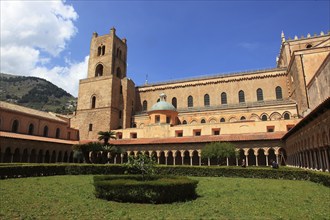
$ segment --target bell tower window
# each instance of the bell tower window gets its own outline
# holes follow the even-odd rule
[[[120,78],[121,76],[121,69],[118,67],[116,71],[116,76]]]
[[[95,77],[98,77],[103,75],[103,65],[102,64],[98,64],[95,71]]]
[[[106,54],[105,53],[105,46],[103,44],[102,49],[102,55]]]
[[[96,98],[94,95],[92,98],[91,108],[94,109],[96,106]]]

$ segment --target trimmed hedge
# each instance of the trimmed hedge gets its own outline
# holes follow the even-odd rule
[[[155,167],[157,174],[164,175],[193,176],[207,176],[230,177],[253,178],[289,179],[292,180],[307,180],[325,185],[326,186],[330,187],[330,173],[324,172],[311,171],[297,168],[280,167],[280,169],[274,169],[267,167],[249,167],[245,168],[237,167],[195,166],[162,166],[160,165]],[[115,165],[83,164],[1,164],[0,169],[0,179],[9,178],[42,176],[58,175],[107,174],[124,174],[126,169],[124,165],[117,164]]]
[[[198,181],[190,179],[186,177],[176,176],[153,176],[147,179],[148,180],[143,179],[141,175],[107,175],[103,176],[94,176],[95,195],[99,198],[114,201],[122,202],[145,203],[153,203],[157,204],[164,203],[172,203],[174,202],[191,200],[197,198],[196,189]]]

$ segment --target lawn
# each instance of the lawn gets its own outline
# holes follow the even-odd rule
[[[307,181],[277,180],[269,179],[253,179],[210,177],[192,177],[199,180],[197,191],[200,197],[193,201],[182,203],[167,204],[159,205],[110,202],[96,198],[93,194],[92,176],[56,176],[0,180],[0,219],[144,219],[262,219],[330,219],[330,188]]]

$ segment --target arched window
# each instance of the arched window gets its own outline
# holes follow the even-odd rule
[[[147,101],[145,100],[144,99],[142,109],[143,111],[147,111]]]
[[[121,69],[118,67],[116,71],[116,76],[120,78],[121,76]]]
[[[265,115],[263,115],[261,119],[263,120],[261,121],[267,121],[267,116]]]
[[[257,94],[257,101],[263,101],[263,92],[261,88],[258,88],[256,92]]]
[[[205,119],[203,119],[202,118],[201,123],[206,123]]]
[[[100,46],[98,47],[97,56],[99,56],[101,55],[101,47]]]
[[[103,65],[102,64],[98,64],[95,71],[95,77],[102,76],[103,74]]]
[[[205,94],[204,97],[204,106],[210,106],[210,98],[208,94]]]
[[[172,104],[176,109],[177,107],[177,101],[176,97],[173,97],[172,100]]]
[[[94,95],[92,98],[91,108],[94,109],[96,106],[96,98]]]
[[[312,46],[313,45],[309,44],[305,47],[307,48],[311,48]]]
[[[188,107],[193,107],[193,98],[194,97],[190,96],[188,98]]]
[[[282,98],[282,88],[279,86],[277,86],[275,90],[276,94],[276,98],[277,100],[281,100]]]
[[[226,121],[223,117],[222,119],[221,117],[220,122],[226,122]]]
[[[284,115],[284,119],[287,120],[291,119],[290,118],[290,114],[289,113],[285,113]]]
[[[43,135],[44,137],[48,137],[48,126],[46,126],[48,125],[44,126]]]
[[[159,99],[158,97],[157,102],[160,102],[160,98]]]
[[[225,92],[222,92],[221,95],[221,103],[222,105],[227,104],[227,96]]]
[[[12,132],[17,133],[18,131],[19,125],[19,121],[18,120],[14,120],[12,126]]]
[[[31,135],[33,135],[34,131],[34,125],[31,123],[29,126],[28,130],[28,134]]]
[[[183,120],[182,124],[187,124],[187,121],[185,120]]]
[[[242,120],[246,120],[246,119],[243,115],[240,119],[242,122]]]
[[[239,99],[239,103],[244,103],[245,102],[245,98],[244,91],[242,90],[240,90],[238,94]]]
[[[105,53],[105,46],[102,46],[102,55],[106,54]]]
[[[60,129],[58,127],[56,130],[56,136],[54,137],[59,138],[60,138]]]
[[[119,56],[119,48],[117,48],[116,55],[118,58]]]

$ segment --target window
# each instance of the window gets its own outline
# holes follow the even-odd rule
[[[55,136],[56,138],[60,138],[60,129],[58,127],[56,130],[56,135]]]
[[[147,111],[147,101],[145,100],[144,99],[142,109],[143,111]]]
[[[117,132],[116,135],[117,139],[122,139],[122,132]]]
[[[241,121],[246,120],[246,119],[243,115],[240,119]]]
[[[136,139],[137,137],[137,133],[130,133],[130,138]]]
[[[31,123],[29,126],[28,130],[28,134],[31,135],[33,135],[34,131],[34,125]]]
[[[267,121],[267,116],[266,115],[262,115],[261,119],[263,120],[261,121]]]
[[[201,130],[199,129],[197,130],[193,130],[194,137],[195,136],[201,136]]]
[[[239,99],[239,103],[244,103],[245,102],[245,98],[244,91],[240,90],[238,94]]]
[[[291,119],[290,118],[290,114],[289,113],[285,113],[284,115],[284,119],[287,120]]]
[[[102,55],[106,54],[105,53],[105,46],[102,46]]]
[[[98,47],[97,56],[99,56],[101,55],[101,47],[100,46]]]
[[[220,128],[213,128],[212,130],[212,134],[215,135],[220,135]]]
[[[44,137],[48,137],[48,126],[46,126],[48,125],[44,126],[43,135]]]
[[[92,131],[93,129],[93,124],[89,124],[89,131]]]
[[[175,136],[178,137],[183,137],[183,131],[181,130],[176,130],[175,132]]]
[[[121,84],[120,86],[120,94],[122,94],[122,88],[123,88]]]
[[[98,77],[103,75],[103,65],[102,64],[98,64],[95,70],[95,77]]]
[[[287,125],[286,128],[287,126],[287,131],[291,130],[294,126],[295,125]]]
[[[187,121],[185,120],[183,120],[182,124],[187,124]]]
[[[158,97],[157,102],[157,103],[161,101],[160,100]]]
[[[210,106],[210,98],[208,94],[205,94],[204,97],[204,106]]]
[[[188,98],[188,107],[193,107],[193,98],[194,97],[190,96]]]
[[[221,117],[220,122],[225,122],[225,120],[226,119],[222,118]]]
[[[263,92],[261,88],[258,88],[256,92],[257,94],[257,101],[263,101]]]
[[[177,101],[176,97],[173,97],[172,100],[172,104],[176,109],[177,107]]]
[[[118,67],[116,70],[116,76],[120,78],[121,76],[121,69]]]
[[[160,117],[161,116],[157,115],[155,117],[155,123],[160,123]]]
[[[275,90],[276,94],[276,98],[277,100],[281,100],[282,98],[282,88],[279,86],[277,86]]]
[[[274,130],[275,126],[267,126],[267,132],[274,132]]]
[[[17,133],[18,133],[19,124],[18,120],[14,120],[12,126],[12,132]]]
[[[313,45],[309,44],[305,47],[307,48],[311,48],[312,46]]]
[[[96,106],[96,97],[94,96],[92,98],[92,102],[91,107],[93,110]]]
[[[122,117],[122,111],[120,109],[119,114],[119,119],[123,118]]]
[[[166,118],[166,123],[170,124],[168,123],[170,123],[170,119],[171,119],[168,115]]]
[[[222,105],[227,104],[227,96],[225,92],[222,92],[221,95],[221,103]]]
[[[203,119],[202,118],[201,123],[206,123],[205,119]]]

